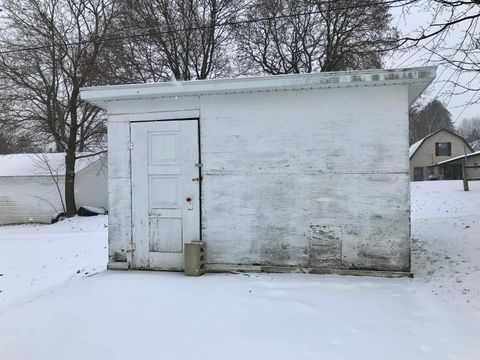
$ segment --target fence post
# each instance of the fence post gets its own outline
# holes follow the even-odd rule
[[[463,160],[462,163],[462,171],[463,183],[464,191],[469,191],[469,188],[467,175],[466,160]]]

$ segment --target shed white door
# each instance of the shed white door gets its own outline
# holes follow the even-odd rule
[[[181,120],[179,121],[156,121],[131,124],[131,139],[133,147],[131,155],[132,187],[132,212],[133,240],[135,247],[133,254],[133,267],[138,269],[183,270],[183,246],[185,242],[200,240],[200,212],[199,165],[198,120]]]

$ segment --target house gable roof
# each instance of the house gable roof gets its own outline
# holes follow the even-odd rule
[[[63,176],[65,175],[65,153],[39,153],[37,154],[16,154],[0,155],[0,177],[20,177],[43,176],[51,176],[49,167],[54,175]],[[99,160],[101,155],[95,155],[93,156],[77,159],[76,163],[75,172],[78,173]]]
[[[410,104],[420,95],[433,80],[436,74],[436,67],[419,67],[417,68],[361,70],[334,72],[327,72],[303,74],[295,74],[241,78],[185,81],[174,81],[158,83],[105,86],[81,88],[81,95],[82,99],[105,109],[110,101],[174,97],[185,96],[275,91],[300,90],[326,88],[358,87],[365,86],[408,85],[408,98]]]
[[[461,139],[471,152],[473,152],[473,150],[469,143],[461,136],[454,132],[448,129],[443,128],[436,131],[428,135],[422,139],[411,145],[409,149],[409,158],[411,159],[414,155],[419,149],[425,141],[426,140],[431,137],[443,131],[447,132]]]

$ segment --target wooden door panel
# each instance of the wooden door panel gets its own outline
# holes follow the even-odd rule
[[[183,253],[182,228],[182,218],[164,218],[151,216],[149,220],[149,252]]]
[[[170,175],[149,175],[149,192],[150,196],[149,199],[150,213],[156,210],[171,209],[181,209],[180,174],[176,176]]]
[[[193,180],[199,178],[199,170],[196,165],[199,159],[198,132],[198,124],[196,120],[183,120],[179,121],[160,121],[131,124],[132,151],[132,227],[133,241],[136,246],[133,258],[133,267],[164,270],[183,270],[183,246],[184,242],[200,239],[199,182]]]

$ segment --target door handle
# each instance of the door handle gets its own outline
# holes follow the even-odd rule
[[[191,197],[187,197],[186,199],[187,205],[188,203],[187,207],[187,210],[193,210],[193,201]]]

